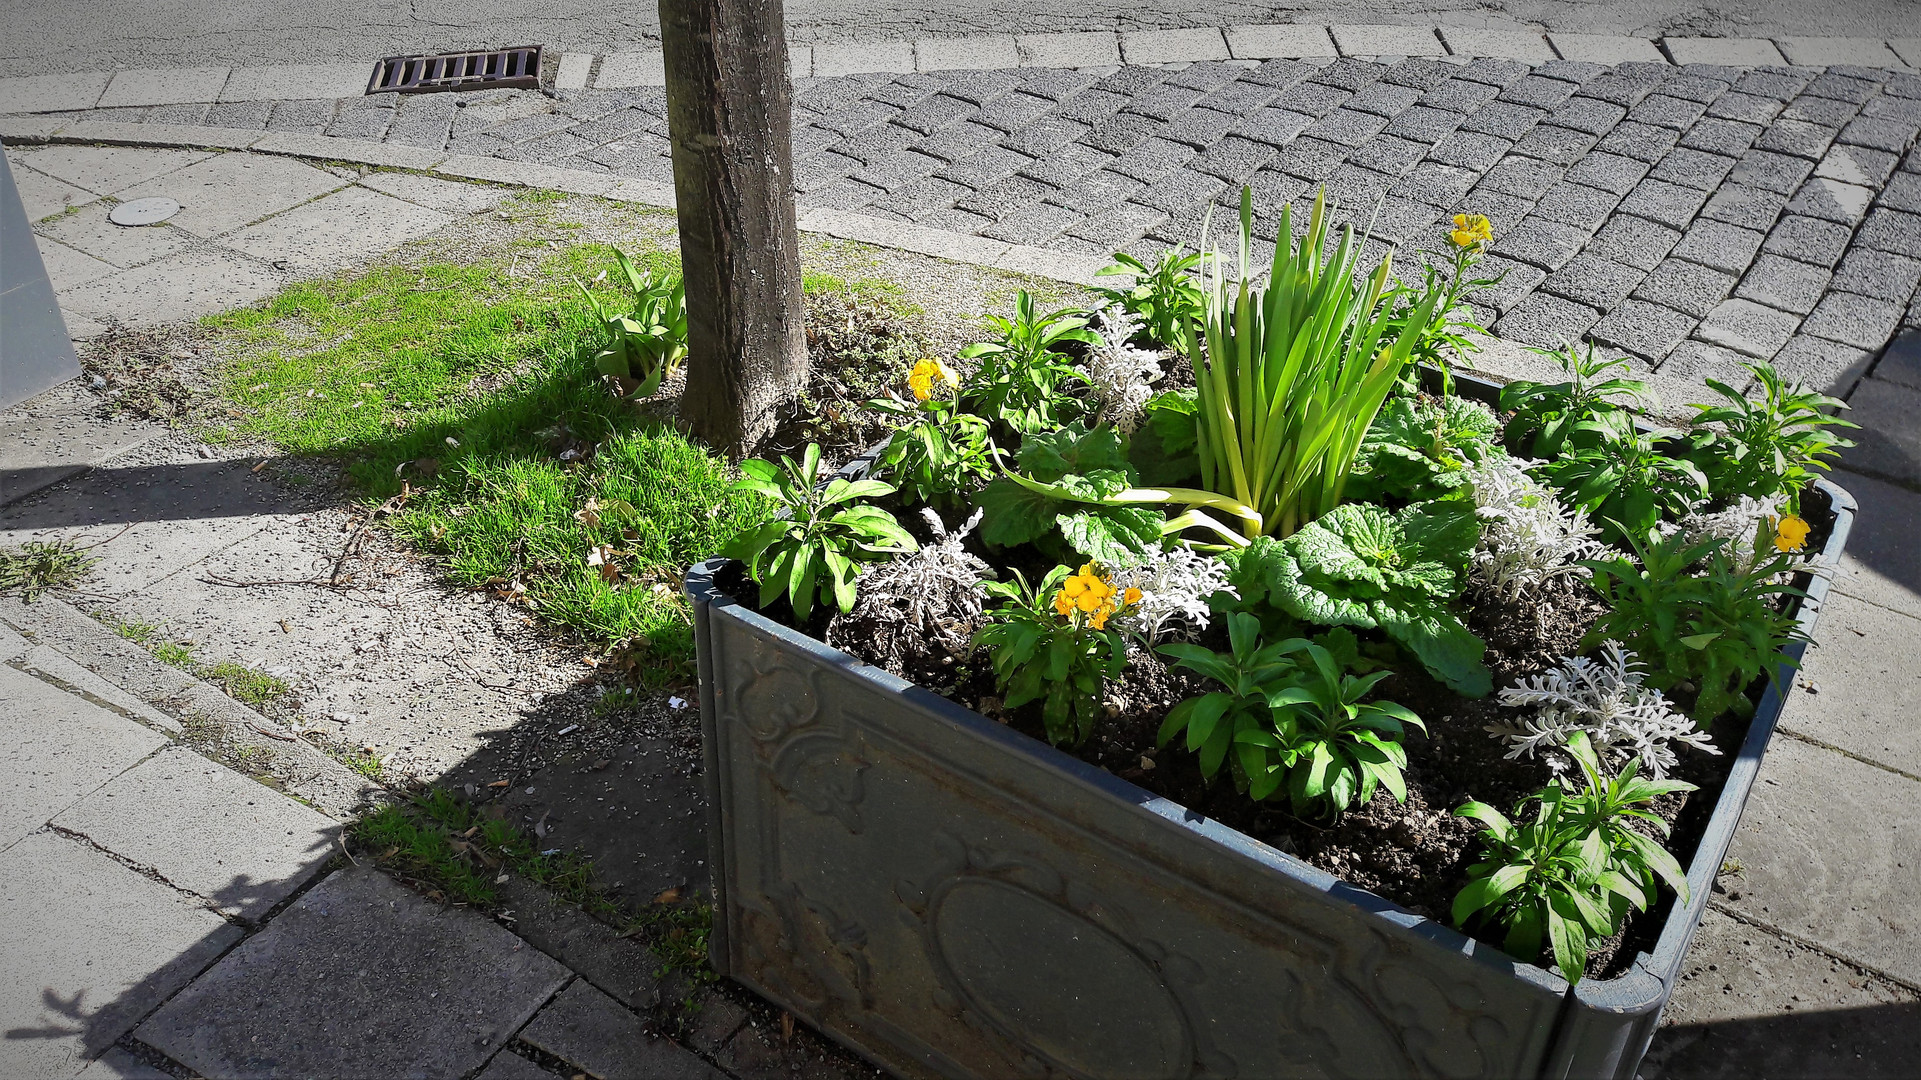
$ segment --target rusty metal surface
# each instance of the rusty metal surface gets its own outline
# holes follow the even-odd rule
[[[524,47],[387,58],[376,63],[367,91],[370,95],[385,92],[416,93],[503,88],[539,88],[542,45]]]

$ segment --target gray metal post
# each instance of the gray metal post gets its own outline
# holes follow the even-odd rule
[[[0,408],[10,407],[82,373],[71,340],[5,155],[0,152]]]

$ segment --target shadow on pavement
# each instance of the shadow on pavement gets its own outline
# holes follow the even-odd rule
[[[1844,1078],[1851,1080],[1910,1080],[1921,1071],[1921,1002],[1902,1002],[1847,1009],[1789,1012],[1666,1027],[1658,1032],[1640,1071],[1641,1080],[1757,1080],[1762,1077],[1801,1080]]]

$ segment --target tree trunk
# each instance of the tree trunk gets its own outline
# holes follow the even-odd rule
[[[790,87],[781,0],[659,0],[674,174],[689,323],[689,357],[680,413],[695,436],[731,456],[744,456],[771,431],[780,408],[792,400],[806,383],[808,363],[802,315],[796,215],[792,187]]]

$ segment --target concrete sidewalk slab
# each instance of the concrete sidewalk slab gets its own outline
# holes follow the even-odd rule
[[[429,169],[447,157],[445,152],[370,140],[318,136],[300,132],[274,132],[258,140],[250,148],[253,152],[305,157],[323,160],[341,160],[387,168],[419,170]]]
[[[123,200],[157,196],[171,197],[183,207],[170,223],[196,236],[212,237],[252,223],[346,186],[349,181],[302,162],[279,156],[228,153],[216,156],[118,192]]]
[[[110,206],[96,202],[53,220],[42,222],[35,232],[122,268],[135,266],[176,253],[192,243],[189,236],[166,223],[134,227],[119,226],[109,220]]]
[[[285,283],[284,277],[238,254],[220,249],[190,251],[109,276],[68,291],[59,297],[63,308],[105,321],[130,325],[153,325],[198,317],[244,305],[278,291]]]
[[[1774,44],[1766,39],[1746,38],[1668,37],[1663,39],[1665,47],[1676,64],[1705,64],[1733,66],[1778,65],[1787,62]]]
[[[82,842],[42,831],[0,853],[0,1031],[0,1075],[11,1077],[58,1077],[76,1075],[147,1013],[201,971],[241,936],[241,930],[182,894],[129,869]]]
[[[493,209],[508,197],[507,191],[496,188],[406,173],[374,172],[360,178],[359,185],[426,208],[452,214],[471,214]]]
[[[87,110],[95,107],[113,76],[113,72],[77,72],[79,73],[0,78],[0,113],[33,113]]]
[[[568,52],[560,56],[556,69],[553,86],[556,91],[585,89],[596,57],[590,53]]]
[[[598,1078],[628,1077],[639,1080],[726,1080],[723,1074],[671,1040],[653,1038],[637,1016],[583,980],[577,979],[535,1016],[520,1033],[520,1039]]]
[[[1876,67],[1901,67],[1902,61],[1883,39],[1851,37],[1784,37],[1773,40],[1790,64],[1809,67],[1844,65]]]
[[[1921,983],[1921,894],[1912,887],[1921,863],[1921,828],[1911,811],[1921,800],[1921,782],[1792,738],[1776,738],[1771,745],[1729,855],[1743,868],[1738,883],[1728,884],[1728,907],[1748,920],[1800,937],[1854,963],[1911,984]]]
[[[1115,66],[1122,62],[1118,34],[1110,31],[1016,35],[1016,42],[1021,64],[1039,67],[1070,68]]]
[[[565,968],[477,912],[433,904],[370,867],[338,871],[313,888],[140,1026],[136,1037],[204,1076],[461,1076],[473,1073],[571,977]],[[315,987],[329,988],[325,1004],[314,1001]]]
[[[16,666],[27,674],[56,685],[70,693],[157,731],[178,734],[184,729],[177,719],[152,707],[118,684],[110,681],[61,652],[44,645],[33,645],[19,659]]]
[[[103,277],[116,271],[115,266],[44,236],[37,236],[35,240],[48,280],[54,290],[61,291]]]
[[[992,70],[1014,68],[1020,66],[1020,56],[1013,34],[921,39],[914,43],[917,71],[966,70]]]
[[[661,49],[643,49],[611,54],[602,59],[595,86],[602,89],[665,85],[664,55]]]
[[[223,237],[221,243],[264,262],[302,270],[322,270],[348,265],[433,232],[453,220],[446,215],[363,187],[351,186]]]
[[[820,43],[813,46],[813,73],[816,78],[875,72],[908,73],[914,70],[913,43],[902,41]]]
[[[157,426],[128,420],[103,419],[92,407],[40,407],[44,399],[33,399],[33,408],[10,410],[0,415],[0,508],[156,437],[161,431]],[[78,316],[68,314],[70,326]]]
[[[475,1078],[475,1080],[552,1080],[554,1074],[509,1050],[501,1050]]]
[[[224,914],[255,922],[318,874],[336,851],[341,824],[255,781],[181,746],[164,750],[111,781],[53,819],[55,828],[81,835],[112,854],[154,870],[174,886],[202,896]]]
[[[1822,612],[1818,644],[1809,648],[1798,678],[1805,692],[1792,696],[1780,722],[1789,730],[1836,747],[1852,755],[1921,777],[1921,725],[1914,721],[1921,712],[1921,669],[1915,665],[1915,645],[1921,641],[1921,620],[1832,590]]]
[[[69,145],[55,145],[35,149],[25,156],[16,158],[33,170],[101,195],[114,195],[136,185],[204,161],[213,156],[206,151]]]
[[[79,1075],[80,1080],[171,1080],[170,1075],[142,1061],[117,1046],[109,1049],[91,1063]]]
[[[14,844],[168,742],[163,735],[12,668],[0,667],[0,729],[9,733],[9,743],[0,754],[7,767],[10,782],[0,790],[0,846]]]
[[[1607,35],[1550,33],[1549,40],[1561,57],[1570,61],[1598,63],[1612,65],[1629,62],[1668,63],[1668,58],[1653,41],[1643,38]]]
[[[123,70],[116,72],[99,100],[98,108],[161,106],[215,102],[230,73],[229,67],[204,67],[200,68],[166,68]]]
[[[220,92],[218,100],[224,102],[295,100],[356,97],[365,93],[370,81],[373,65],[365,62],[333,63],[234,67]]]
[[[1849,419],[1862,426],[1863,431],[1849,433],[1857,445],[1843,452],[1842,461],[1850,467],[1908,486],[1921,486],[1921,431],[1914,423],[1914,418],[1921,413],[1921,391],[1886,380],[1871,378],[1862,381],[1850,397]]]
[[[1230,55],[1223,32],[1217,28],[1124,31],[1120,35],[1121,52],[1126,63],[1133,65],[1194,62],[1228,59]]]
[[[1503,31],[1463,27],[1443,26],[1439,32],[1451,55],[1513,59],[1531,63],[1543,63],[1557,58],[1543,34],[1526,31]]]
[[[1446,55],[1446,50],[1439,39],[1435,28],[1391,25],[1333,25],[1329,29],[1343,56],[1397,56],[1426,57]]]
[[[1921,69],[1921,37],[1891,38],[1887,43],[1890,49],[1910,68]]]
[[[1225,32],[1231,56],[1240,59],[1302,58],[1340,55],[1327,27],[1308,25],[1229,26]]]
[[[37,222],[63,213],[72,207],[85,205],[98,198],[94,194],[29,168],[15,168],[14,177],[26,217],[29,222]]]

